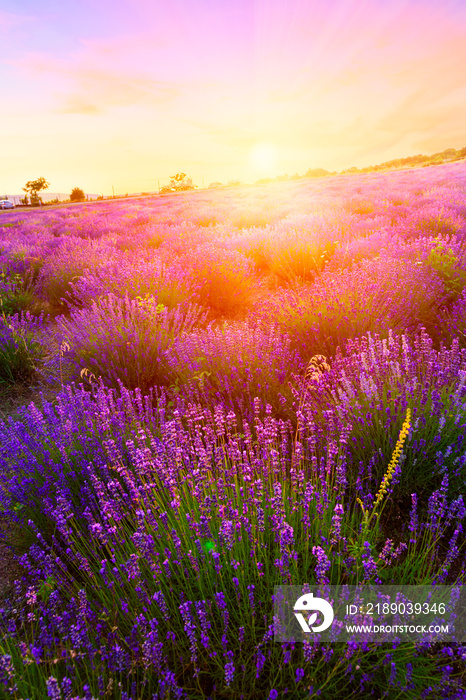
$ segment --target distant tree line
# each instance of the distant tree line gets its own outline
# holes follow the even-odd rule
[[[434,165],[446,162],[450,162],[462,159],[466,157],[466,147],[458,150],[453,148],[448,148],[443,151],[429,155],[420,154],[416,155],[384,162],[380,164],[368,166],[361,168],[352,167],[341,172],[344,173],[361,173],[374,172],[389,169],[393,169],[407,167]]]
[[[403,158],[396,159],[378,164],[359,168],[354,166],[341,171],[341,174],[366,173],[375,172],[392,169],[421,166],[422,167],[460,160],[466,157],[466,146],[461,149],[448,148],[443,151],[429,155],[420,154]],[[288,174],[276,176],[275,178],[262,178],[254,183],[259,185],[276,182],[309,178],[317,178],[337,175],[339,172],[331,172],[323,168],[317,167],[309,169],[304,175],[295,174],[290,177]]]
[[[358,168],[354,166],[340,172],[342,174],[367,173],[399,168],[420,166],[422,167],[460,160],[466,157],[466,146],[460,149],[448,148],[443,151],[429,155],[420,154],[383,162],[379,164]],[[26,193],[24,198],[20,200],[22,205],[29,205],[38,206],[43,204],[39,192],[48,188],[50,185],[44,177],[40,177],[35,180],[28,181],[22,189]],[[273,178],[262,178],[254,183],[259,185],[276,182],[309,178],[317,178],[337,175],[337,172],[332,172],[320,167],[311,168],[303,175],[295,174],[291,176],[287,174],[277,176]],[[170,184],[160,187],[160,194],[187,191],[196,189],[192,179],[183,172],[179,172],[170,177]],[[74,187],[70,195],[70,202],[80,202],[86,200],[86,195],[80,187]],[[230,180],[227,185],[232,186],[244,184],[238,180]],[[209,188],[221,187],[223,183],[217,182],[209,184]],[[59,201],[51,200],[48,205]],[[104,199],[103,195],[97,199]]]

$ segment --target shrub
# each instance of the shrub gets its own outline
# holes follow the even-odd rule
[[[294,419],[293,398],[289,385],[293,372],[301,372],[303,364],[296,352],[290,350],[290,339],[274,325],[266,326],[256,323],[225,323],[218,327],[202,329],[191,332],[177,348],[178,385],[185,399],[208,406],[219,403],[248,421],[252,421],[258,405],[263,410],[267,404],[272,406],[275,415],[287,420]]]
[[[338,241],[327,242],[299,240],[291,241],[282,241],[282,246],[273,246],[266,255],[270,270],[281,282],[286,284],[298,282],[312,282],[324,268],[326,264],[334,253],[338,246]]]
[[[194,214],[194,212],[190,220],[194,225],[199,226],[205,227],[216,226],[219,222],[219,213],[217,209],[210,207],[201,208]]]
[[[12,263],[17,266],[18,271],[17,273],[21,279],[21,283],[22,288],[30,289],[36,291],[37,283],[40,273],[45,261],[39,255],[27,254],[27,252],[20,249],[14,252],[12,256]]]
[[[76,187],[72,189],[70,196],[70,201],[73,202],[81,202],[86,200],[86,196],[84,192],[81,188]]]
[[[17,314],[27,310],[32,311],[37,305],[38,300],[25,282],[22,276],[18,274],[8,275],[2,270],[0,273],[0,313],[7,315]]]
[[[189,285],[198,287],[194,297],[197,302],[208,308],[213,318],[223,317],[230,318],[240,316],[246,312],[253,298],[254,292],[254,283],[251,277],[252,270],[250,264],[244,256],[237,252],[209,244],[200,245],[193,253],[185,253],[178,263],[186,268],[186,278]]]
[[[415,223],[415,227],[418,232],[427,235],[435,235],[450,236],[455,234],[457,227],[454,221],[450,221],[447,217],[442,219],[442,211],[437,218],[437,216],[428,216],[419,218]]]
[[[113,247],[105,243],[68,238],[64,241],[58,241],[57,249],[49,256],[41,270],[37,285],[39,292],[44,299],[49,302],[55,312],[62,312],[68,309],[71,303],[78,301],[73,298],[73,282],[88,272],[93,272],[102,264],[112,259],[115,253]]]
[[[231,225],[239,229],[257,227],[262,228],[273,222],[275,216],[269,211],[258,209],[245,209],[243,210],[235,210],[230,216]]]
[[[139,388],[145,393],[154,385],[171,385],[176,377],[176,358],[175,347],[182,342],[182,336],[190,331],[196,323],[202,323],[206,316],[194,304],[169,310],[152,297],[133,300],[110,295],[93,302],[89,309],[72,309],[69,318],[61,317],[57,319],[60,337],[66,338],[71,350],[69,357],[77,372],[85,369],[97,377],[101,377],[108,386],[118,387],[122,384],[129,389]]]
[[[356,198],[344,202],[344,209],[350,213],[362,216],[374,213],[376,208],[374,203],[368,200],[360,198]]]
[[[390,252],[394,255],[399,252],[394,250],[394,243],[393,238],[388,232],[378,231],[365,237],[349,241],[343,245],[338,245],[329,263],[328,270],[335,274],[346,268],[352,268],[356,267],[365,259],[371,259],[379,257],[383,249]]]
[[[458,341],[454,342],[450,349],[435,350],[432,341],[424,330],[411,339],[405,335],[388,334],[386,339],[370,335],[349,341],[346,354],[338,354],[332,361],[332,371],[324,374],[317,383],[302,381],[300,399],[305,414],[308,409],[313,420],[324,426],[327,419],[326,409],[333,408],[338,412],[343,422],[350,426],[347,442],[348,472],[355,489],[373,493],[382,478],[386,464],[394,447],[407,407],[412,411],[411,427],[401,462],[401,473],[397,477],[397,495],[406,500],[414,490],[425,503],[432,490],[439,487],[443,478],[448,474],[450,493],[457,496],[463,492],[466,479],[466,461],[464,445],[464,433],[466,426],[465,398],[466,394],[466,351],[460,349]]]
[[[0,383],[6,384],[25,383],[32,381],[37,375],[39,366],[44,358],[44,349],[38,337],[44,326],[44,316],[34,317],[28,311],[21,314],[16,314],[7,318],[4,313],[0,318]]]
[[[464,266],[464,262],[461,264],[458,258],[453,252],[451,247],[446,250],[445,243],[441,240],[432,248],[424,264],[434,271],[440,278],[444,284],[451,300],[456,300],[466,286],[466,270]]]
[[[253,261],[255,273],[261,273],[267,272],[270,270],[269,261],[269,257],[267,251],[267,245],[262,235],[260,238],[256,237],[246,243],[244,250],[245,256]]]
[[[137,298],[154,297],[157,303],[171,309],[183,302],[187,302],[193,293],[185,283],[185,273],[181,270],[166,267],[159,259],[145,261],[141,259],[141,253],[136,256],[120,256],[114,260],[103,264],[70,283],[72,294],[72,303],[77,306],[88,306],[95,299],[110,294],[121,297]]]
[[[464,289],[454,303],[449,307],[440,310],[438,317],[443,339],[447,342],[451,342],[456,339],[464,349],[466,346],[466,290]]]
[[[385,255],[373,260],[363,260],[359,268],[331,275],[324,273],[314,285],[282,295],[274,304],[273,311],[279,323],[292,339],[292,345],[300,351],[304,359],[317,354],[328,356],[334,355],[338,347],[343,348],[348,338],[360,337],[369,331],[387,334],[389,330],[415,330],[420,325],[437,328],[436,314],[445,298],[444,287],[437,277],[410,261],[405,261]]]

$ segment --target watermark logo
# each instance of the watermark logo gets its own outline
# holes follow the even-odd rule
[[[319,633],[329,628],[333,621],[334,617],[334,612],[332,607],[329,602],[322,598],[314,597],[312,593],[308,593],[299,597],[294,606],[294,614],[300,626],[304,633]],[[314,626],[318,618],[318,613],[321,613],[323,620],[320,625]],[[306,621],[303,613],[310,613]]]
[[[349,643],[363,645],[370,643],[389,644],[400,638],[425,644],[446,643],[452,640],[461,645],[466,644],[466,585],[445,586],[447,585],[425,586],[362,584],[312,585],[312,593],[307,584],[274,587],[274,639],[280,643],[303,643],[313,637],[322,643],[331,644]]]

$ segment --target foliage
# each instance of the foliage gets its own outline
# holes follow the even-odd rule
[[[452,248],[446,249],[445,244],[442,240],[439,240],[436,246],[432,248],[425,262],[427,266],[434,270],[443,282],[452,300],[456,300],[466,286],[466,269],[459,266],[458,257],[454,255]]]
[[[249,273],[250,267],[248,261],[243,255],[225,248],[215,247],[211,244],[201,245],[193,252],[186,252],[181,258],[178,264],[188,266],[187,280],[195,290],[193,295],[197,302],[208,308],[213,318],[234,318],[243,315],[251,303],[254,292],[254,282]]]
[[[0,312],[7,316],[15,314],[28,310],[32,310],[37,301],[29,286],[22,276],[18,273],[7,275],[5,271],[1,269],[0,274]]]
[[[266,404],[272,406],[274,415],[288,421],[296,419],[293,407],[293,397],[290,387],[294,372],[303,371],[303,364],[296,352],[291,351],[289,338],[273,325],[254,324],[246,322],[225,322],[215,327],[201,328],[184,339],[177,351],[177,390],[182,391],[187,400],[206,406],[219,403],[249,421],[253,421],[256,408],[265,409]],[[259,346],[262,352],[257,352]]]
[[[37,179],[32,181],[28,181],[23,189],[23,191],[30,195],[31,205],[38,205],[41,201],[38,193],[43,190],[48,188],[50,185],[43,176]]]
[[[293,340],[293,346],[299,350],[304,358],[317,354],[334,356],[338,348],[344,348],[347,339],[363,336],[367,331],[387,334],[389,330],[415,330],[420,324],[427,328],[436,327],[436,311],[440,308],[445,295],[443,286],[440,281],[411,261],[393,258],[389,255],[370,260],[363,260],[355,270],[345,270],[338,275],[323,273],[311,287],[299,287],[280,296],[272,311],[280,324]]]
[[[456,228],[454,222],[448,220],[448,217],[443,217],[442,212],[437,216],[432,216],[420,217],[416,222],[416,230],[423,234],[430,234],[438,236],[450,236],[456,233]]]
[[[233,212],[230,218],[232,225],[240,229],[256,227],[264,227],[272,222],[274,217],[272,212],[254,208],[250,208],[246,209],[239,209]]]
[[[66,236],[61,236],[50,251],[40,270],[37,282],[38,293],[51,305],[53,311],[57,313],[66,311],[72,303],[79,303],[73,293],[73,285],[78,282],[79,278],[86,275],[92,275],[98,268],[106,263],[111,263],[114,255],[114,247],[105,242],[85,240],[72,236],[71,232]]]
[[[311,168],[306,172],[304,177],[324,177],[332,174],[327,170],[319,167],[315,168]]]
[[[70,282],[72,302],[74,306],[89,306],[95,299],[110,294],[121,297],[127,296],[132,299],[141,298],[155,298],[157,302],[170,310],[182,303],[189,301],[193,293],[186,282],[185,275],[173,267],[169,268],[156,259],[143,260],[139,250],[134,258],[129,256],[122,260],[111,260],[102,264],[93,271],[89,271]]]
[[[170,181],[169,185],[160,187],[160,193],[165,193],[186,191],[196,189],[192,182],[192,178],[188,178],[187,174],[180,172],[170,177]]]
[[[39,367],[44,358],[44,348],[39,340],[38,335],[44,324],[44,316],[34,317],[30,315],[28,311],[23,314],[16,314],[7,318],[4,313],[0,318],[0,384],[22,384],[30,382],[37,377]]]
[[[307,242],[303,240],[287,243],[283,240],[282,245],[273,248],[265,254],[270,272],[276,276],[281,283],[290,284],[298,282],[312,282],[324,268],[338,247],[338,241],[328,242]]]
[[[140,388],[145,393],[155,385],[170,385],[176,380],[176,348],[182,341],[182,336],[191,331],[195,325],[201,323],[205,316],[196,305],[182,305],[169,310],[150,296],[134,299],[117,297],[111,294],[93,302],[90,308],[81,310],[72,309],[69,318],[61,317],[57,320],[61,335],[68,339],[72,338],[70,356],[78,374],[83,368],[103,379],[106,384],[116,388],[122,385],[130,389]]]
[[[85,193],[84,192],[81,188],[76,187],[72,189],[70,196],[70,201],[73,202],[80,202],[85,201],[86,197]]]
[[[373,491],[382,478],[384,467],[394,447],[401,424],[401,417],[409,407],[412,412],[411,428],[403,457],[401,473],[396,476],[396,495],[406,499],[414,490],[424,502],[433,489],[438,488],[445,474],[449,475],[450,493],[456,495],[462,494],[466,475],[466,462],[464,455],[463,435],[466,416],[464,407],[466,368],[466,354],[456,339],[450,348],[435,349],[432,341],[424,330],[411,338],[389,332],[387,339],[369,335],[348,342],[345,354],[339,354],[333,359],[331,372],[324,373],[316,383],[302,380],[300,402],[307,419],[325,427],[328,409],[337,410],[341,422],[350,426],[347,444],[348,475],[357,493],[362,488]]]

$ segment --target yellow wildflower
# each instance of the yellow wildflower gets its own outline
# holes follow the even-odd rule
[[[388,485],[391,480],[398,463],[401,456],[403,445],[409,432],[410,426],[411,412],[409,408],[407,410],[406,417],[399,435],[390,463],[382,481],[373,506],[373,510],[379,505],[388,489]]]

